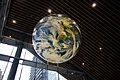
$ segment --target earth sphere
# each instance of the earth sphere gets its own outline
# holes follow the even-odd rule
[[[75,21],[71,19],[65,15],[61,14],[51,14],[53,15],[49,15],[41,19],[36,26],[33,32],[32,40],[33,44],[33,46],[37,54],[42,58],[48,62],[55,63],[61,63],[65,62],[69,60],[73,57],[74,57],[77,51],[80,46],[81,42],[81,34],[80,30],[78,26],[75,22]]]

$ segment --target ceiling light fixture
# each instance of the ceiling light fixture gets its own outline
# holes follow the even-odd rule
[[[101,46],[100,49],[99,47],[100,51],[102,50]]]
[[[14,23],[16,23],[16,20],[11,21]]]
[[[96,5],[98,4],[94,3],[92,5],[93,8],[97,6]]]
[[[12,37],[10,36],[9,36],[10,38]]]
[[[84,63],[81,64],[84,65]]]
[[[48,9],[48,13],[51,13],[53,11],[50,9]]]

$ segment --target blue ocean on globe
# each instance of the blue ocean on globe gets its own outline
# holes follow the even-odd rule
[[[75,22],[75,21],[71,19],[65,15],[61,14],[51,14],[53,15],[49,15],[41,19],[38,23],[34,29],[32,38],[33,46],[37,54],[42,58],[48,62],[55,63],[61,63],[65,62],[69,60],[74,56],[75,56],[75,55],[77,51],[80,46],[81,42],[81,34],[80,30],[78,26]]]

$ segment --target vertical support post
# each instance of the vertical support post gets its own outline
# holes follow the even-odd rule
[[[6,19],[8,15],[10,4],[11,0],[2,0],[0,12],[0,38],[2,35],[3,29],[6,23]]]
[[[48,70],[49,62],[47,62],[46,67],[45,73],[45,77],[46,79],[44,80],[48,80]]]
[[[60,80],[59,77],[59,64],[57,62],[57,68],[58,76],[58,80]]]
[[[19,63],[19,59],[14,58],[16,59],[13,60],[13,63],[11,67],[9,75],[7,80],[14,80],[17,69]],[[20,58],[23,47],[23,46],[22,42],[18,44],[18,47],[16,52],[15,57],[17,57]]]

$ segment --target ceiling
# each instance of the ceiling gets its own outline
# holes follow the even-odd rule
[[[83,70],[93,78],[96,80],[119,80],[120,78],[120,1],[118,0],[108,0],[110,1],[104,0],[12,0],[11,3],[9,12],[6,25],[4,28],[3,35],[7,36],[11,36],[13,38],[24,41],[28,43],[32,43],[31,40],[31,36],[34,28],[39,20],[50,14],[46,11],[50,9],[52,10],[52,14],[56,14],[59,13],[68,15],[71,18],[76,21],[77,25],[78,24],[81,31],[82,38],[82,42],[81,47],[79,51],[75,57],[70,60],[71,64],[69,62],[69,65],[71,69],[78,68],[75,70],[79,70],[81,69]],[[96,3],[96,7],[92,7],[92,3]],[[16,23],[11,22],[16,19]],[[22,38],[24,34],[24,40]],[[67,63],[63,63],[63,65],[68,63],[66,62]]]

